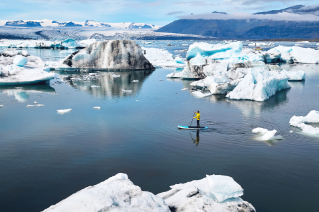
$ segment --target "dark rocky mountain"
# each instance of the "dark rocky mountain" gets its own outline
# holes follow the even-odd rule
[[[203,19],[179,19],[157,30],[159,32],[165,32],[187,34],[191,34],[215,37],[219,39],[296,39],[315,39],[319,38],[319,16],[317,21],[282,21],[255,19],[233,19],[229,20]],[[259,15],[268,14],[275,14],[285,12],[303,14],[314,14],[319,11],[319,7],[312,6],[308,7],[301,5],[298,5],[280,10],[274,10],[266,12],[255,13]]]

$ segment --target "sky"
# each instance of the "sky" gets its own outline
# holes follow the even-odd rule
[[[0,0],[0,20],[37,20],[48,19],[58,21],[82,21],[91,20],[114,23],[121,22],[138,22],[158,25],[163,26],[182,17],[187,17],[192,13],[195,15],[207,14],[214,11],[225,12],[232,14],[251,13],[272,10],[281,9],[296,5],[318,5],[318,0],[213,0],[193,0],[195,1],[187,0]]]

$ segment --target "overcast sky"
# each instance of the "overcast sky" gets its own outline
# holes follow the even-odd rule
[[[192,13],[196,15],[210,13],[214,11],[220,11],[230,13],[251,13],[284,8],[300,4],[305,5],[313,5],[318,4],[318,0],[229,0],[216,0],[212,1],[198,0],[193,1],[189,0],[100,0],[0,0],[0,20],[32,20],[49,19],[59,21],[80,21],[93,20],[105,22],[140,22],[161,25],[165,25],[175,20],[182,16],[186,16]]]

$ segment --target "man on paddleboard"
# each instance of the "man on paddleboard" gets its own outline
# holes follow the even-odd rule
[[[197,128],[200,128],[200,112],[199,111],[195,112],[195,114],[196,116],[192,118],[196,118],[197,120]]]

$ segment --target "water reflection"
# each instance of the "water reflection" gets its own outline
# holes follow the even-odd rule
[[[108,97],[116,96],[120,97],[125,96],[130,96],[136,94],[140,90],[145,79],[151,75],[153,71],[151,70],[145,70],[141,71],[131,71],[109,72],[104,72],[86,73],[72,74],[60,73],[66,83],[75,88],[80,90],[85,91],[97,97],[110,96]]]
[[[27,85],[21,86],[22,87],[10,86],[0,86],[0,94],[5,94],[9,96],[14,96],[16,100],[22,103],[27,101],[29,98],[29,94],[34,93],[55,93],[55,89],[48,84],[44,83],[46,84]]]
[[[267,110],[276,107],[281,104],[285,103],[287,100],[287,94],[290,90],[291,89],[287,89],[278,92],[267,100],[263,102],[252,101],[240,100],[234,100],[226,99],[227,102],[233,105],[234,105],[241,110],[244,116],[249,117],[259,116],[263,110]]]
[[[200,141],[200,139],[199,134],[200,130],[197,130],[196,135],[196,139],[193,138],[191,132],[190,134],[192,139],[194,143],[194,145],[195,143],[197,147]]]

